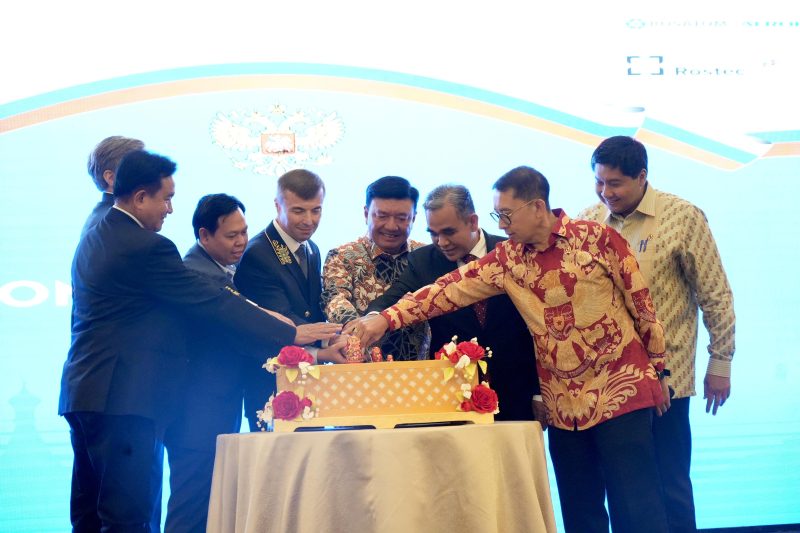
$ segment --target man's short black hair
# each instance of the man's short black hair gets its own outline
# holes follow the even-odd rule
[[[385,176],[369,184],[366,191],[366,202],[365,204],[368,208],[374,198],[385,199],[398,199],[398,200],[411,199],[413,206],[413,210],[416,214],[416,210],[419,197],[419,192],[415,187],[411,186],[410,182],[404,178],[396,176]]]
[[[619,169],[622,174],[631,178],[637,178],[642,170],[648,171],[648,158],[646,149],[642,143],[637,140],[627,136],[615,136],[606,139],[595,149],[591,159],[591,167],[593,171],[598,163],[613,169]]]
[[[536,199],[540,199],[544,200],[546,206],[549,210],[549,184],[545,176],[532,167],[525,166],[521,166],[513,169],[502,176],[494,183],[493,188],[501,193],[509,190],[513,190],[513,197],[521,200],[528,201]]]
[[[217,231],[220,217],[228,215],[239,209],[244,213],[246,208],[241,201],[234,197],[223,193],[205,195],[199,200],[193,215],[192,222],[195,238],[199,240],[199,232],[200,228],[204,228],[213,235]]]
[[[172,176],[176,169],[176,163],[163,156],[142,150],[131,152],[124,156],[116,172],[113,194],[118,198],[127,198],[137,191],[144,189],[149,196],[154,195],[162,186],[162,179]]]

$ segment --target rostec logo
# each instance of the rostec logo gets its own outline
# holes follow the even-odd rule
[[[659,55],[640,56],[636,55],[626,56],[628,76],[650,76],[682,78],[719,77],[727,77],[744,76],[746,72],[739,66],[693,65],[678,65],[666,66],[665,61],[665,56]]]
[[[664,60],[664,56],[656,55],[650,56],[627,56],[627,62],[628,66],[627,73],[630,76],[638,76],[642,75],[661,76],[665,75],[663,66]]]

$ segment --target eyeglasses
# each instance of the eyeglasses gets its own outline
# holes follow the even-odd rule
[[[537,197],[531,200],[507,213],[502,213],[495,211],[491,211],[490,215],[496,222],[500,223],[501,222],[509,226],[512,222],[511,215],[523,208],[529,205],[537,200]]]

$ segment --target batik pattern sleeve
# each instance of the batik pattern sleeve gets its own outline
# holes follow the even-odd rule
[[[434,283],[421,288],[413,293],[407,294],[396,304],[384,310],[381,314],[389,323],[389,329],[393,330],[408,326],[461,309],[481,300],[503,293],[503,284],[504,274],[503,267],[498,260],[495,250],[479,260],[474,261],[437,279]]]
[[[331,250],[328,254],[323,269],[323,290],[321,296],[323,311],[330,322],[343,324],[351,320],[358,318],[359,314],[354,304],[355,298],[355,279],[354,274],[357,266],[347,259],[354,254],[346,254],[346,246]]]
[[[694,291],[699,306],[703,313],[703,321],[708,332],[710,342],[708,349],[710,355],[708,373],[724,377],[730,377],[732,359],[735,348],[735,318],[732,291],[723,267],[718,249],[704,214],[700,209],[693,206],[689,211],[689,220],[685,225],[684,248],[680,256],[681,266],[688,282]]]
[[[610,269],[610,274],[615,285],[623,295],[625,305],[634,321],[634,326],[647,352],[652,364],[660,371],[664,369],[665,347],[665,339],[663,327],[656,317],[655,310],[649,289],[643,276],[640,271],[637,261],[626,240],[612,228],[605,226],[605,253]]]

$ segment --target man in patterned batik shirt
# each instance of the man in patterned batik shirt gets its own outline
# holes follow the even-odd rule
[[[344,324],[365,314],[370,303],[385,292],[400,275],[408,264],[408,253],[426,244],[408,239],[415,219],[419,192],[405,178],[386,175],[367,186],[364,212],[367,228],[366,235],[332,250],[328,253],[323,270],[323,287],[322,300],[323,310],[330,322]],[[381,340],[381,348],[384,355],[392,354],[395,360],[427,359],[429,339],[427,324],[421,324],[391,333]]]
[[[610,503],[610,519],[614,531],[637,532],[666,532],[666,517],[659,487],[651,420],[654,409],[659,416],[668,406],[667,384],[658,375],[664,368],[664,334],[655,315],[649,291],[627,242],[614,230],[597,223],[570,219],[561,209],[549,210],[549,184],[543,175],[530,167],[517,167],[495,182],[494,217],[509,237],[482,258],[439,278],[436,282],[407,295],[380,314],[362,318],[344,328],[368,342],[383,333],[453,311],[498,294],[507,293],[534,336],[539,379],[549,425],[549,447],[558,487],[566,532],[608,531],[609,519],[604,503],[606,495]]]
[[[690,476],[691,436],[689,417],[689,399],[695,392],[695,359],[698,329],[698,306],[703,312],[703,319],[710,338],[708,349],[710,356],[703,383],[707,411],[716,412],[729,396],[731,364],[734,348],[734,330],[735,320],[731,290],[723,268],[718,250],[703,212],[692,204],[676,196],[656,190],[648,183],[648,161],[645,146],[630,137],[618,136],[604,140],[596,149],[591,160],[597,192],[601,202],[582,212],[578,217],[604,223],[617,230],[629,243],[650,286],[654,303],[666,333],[667,366],[671,372],[668,382],[675,391],[668,414],[655,420],[653,428],[666,509],[671,532],[696,531],[695,514]]]

